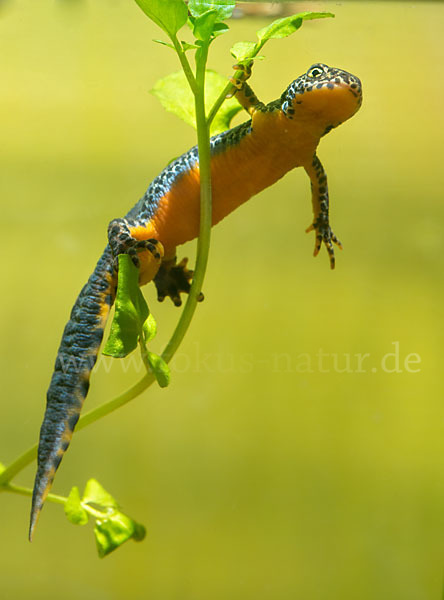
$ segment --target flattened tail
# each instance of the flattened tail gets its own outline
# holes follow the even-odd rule
[[[96,267],[77,299],[72,310],[70,319],[65,327],[55,364],[55,368],[47,394],[47,404],[43,422],[41,427],[37,461],[38,465],[33,492],[29,533],[29,540],[31,541],[41,510],[49,492],[57,469],[69,445],[85,399],[88,393],[90,373],[96,361],[110,309],[114,301],[115,289],[111,250],[107,246]]]

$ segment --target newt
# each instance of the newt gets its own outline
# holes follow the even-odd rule
[[[176,306],[181,305],[181,293],[189,293],[193,273],[187,266],[187,260],[176,263],[176,247],[199,236],[200,188],[198,151],[196,145],[167,166],[152,182],[143,196],[125,217],[111,221],[108,228],[108,243],[92,274],[78,296],[64,330],[47,396],[46,410],[40,432],[37,472],[33,492],[29,536],[31,541],[37,520],[63,456],[69,445],[89,388],[90,373],[96,361],[108,316],[114,301],[117,284],[117,258],[120,253],[128,253],[139,268],[139,285],[154,281],[160,302],[168,295]],[[250,117],[248,121],[212,137],[210,141],[213,209],[213,226],[250,198],[273,184],[294,168],[303,166],[310,180],[314,219],[306,231],[315,231],[314,256],[318,254],[323,244],[327,249],[331,268],[335,267],[334,244],[342,248],[329,223],[329,199],[326,173],[316,153],[320,139],[356,113],[362,103],[362,89],[360,79],[344,70],[317,63],[292,82],[278,99],[267,104],[260,102],[246,81],[248,73],[237,83],[234,94]]]

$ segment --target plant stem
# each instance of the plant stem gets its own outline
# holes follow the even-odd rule
[[[22,470],[36,458],[37,454],[37,443],[21,455],[3,471],[0,474],[0,489],[12,479],[18,473]]]
[[[234,86],[230,79],[225,87],[215,102],[211,109],[207,118],[207,124],[209,128],[213,120],[227,96],[229,94],[233,91]],[[242,70],[236,68],[233,78],[237,80],[242,78],[243,76]],[[251,61],[246,65],[247,67],[251,65],[253,61]],[[256,51],[255,55],[258,53]]]
[[[183,50],[181,45],[176,36],[170,38],[171,39],[179,58],[182,67],[194,96],[196,97],[198,90],[198,86],[194,75],[185,53]]]
[[[209,129],[206,119],[205,112],[204,97],[205,67],[208,47],[203,47],[201,57],[197,64],[196,79],[198,91],[195,97],[195,104],[198,142],[201,202],[200,203],[200,227],[197,248],[196,266],[190,293],[176,328],[171,338],[167,344],[162,354],[162,358],[168,363],[179,346],[189,326],[197,305],[197,299],[200,294],[208,260],[211,233],[212,217],[211,175]]]
[[[153,374],[147,373],[140,381],[123,393],[111,400],[94,409],[90,410],[81,417],[76,427],[76,431],[80,430],[114,411],[130,401],[139,395],[149,387],[155,380]],[[0,473],[0,491],[2,491],[2,487],[7,486],[9,481],[12,480],[15,476],[35,459],[37,455],[38,444],[35,444],[8,466],[4,471]]]
[[[0,488],[1,491],[8,491],[16,494],[28,496],[32,496],[33,490],[30,488],[28,488],[9,483]],[[65,504],[68,498],[50,493],[47,496],[47,500],[56,503],[61,504]]]
[[[230,81],[227,84],[217,99],[210,111],[207,120],[207,124],[209,128],[211,124],[218,111],[226,99],[228,94],[232,91],[233,85]]]

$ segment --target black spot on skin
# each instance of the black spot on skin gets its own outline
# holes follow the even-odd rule
[[[334,89],[334,87],[333,83],[329,82],[327,84],[327,88],[330,89]]]
[[[69,429],[69,431],[73,431],[77,423],[79,418],[79,414],[73,414],[69,416],[67,420],[67,425]]]

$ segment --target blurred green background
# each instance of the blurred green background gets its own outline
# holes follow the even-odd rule
[[[118,498],[124,510],[148,527],[147,539],[139,544],[130,542],[101,562],[97,557],[91,529],[70,526],[58,505],[46,504],[32,545],[26,541],[29,499],[1,494],[0,590],[2,598],[64,599],[243,600],[330,599],[424,600],[441,597],[444,561],[443,258],[443,182],[442,149],[444,77],[443,4],[413,2],[300,2],[299,9],[333,10],[337,19],[308,22],[293,37],[266,45],[266,60],[257,63],[251,83],[259,97],[268,103],[315,61],[340,66],[362,77],[365,103],[357,115],[321,142],[319,153],[329,176],[333,228],[345,246],[332,273],[325,252],[313,260],[313,237],[303,234],[311,219],[309,183],[303,170],[295,171],[238,210],[214,230],[204,301],[173,365],[173,383],[167,390],[151,388],[143,397],[75,436],[56,478],[53,492],[63,494],[94,476]],[[0,5],[0,215],[2,252],[0,461],[6,464],[37,440],[48,384],[61,333],[74,300],[106,242],[107,222],[127,212],[166,163],[195,143],[193,130],[163,110],[149,92],[158,78],[179,68],[173,52],[150,41],[162,36],[131,0],[10,0]],[[86,407],[90,408],[114,396],[139,378],[143,370],[136,354],[134,360],[99,363]],[[234,41],[252,39],[266,18],[233,20],[230,32],[215,42],[209,66],[229,75],[233,60],[227,52]],[[150,285],[145,292],[160,327],[156,350],[167,340],[180,313],[170,304],[157,304]],[[18,476],[17,483],[32,485],[34,464]],[[180,256],[194,254],[194,244],[180,250]],[[360,370],[355,354],[369,354]]]

